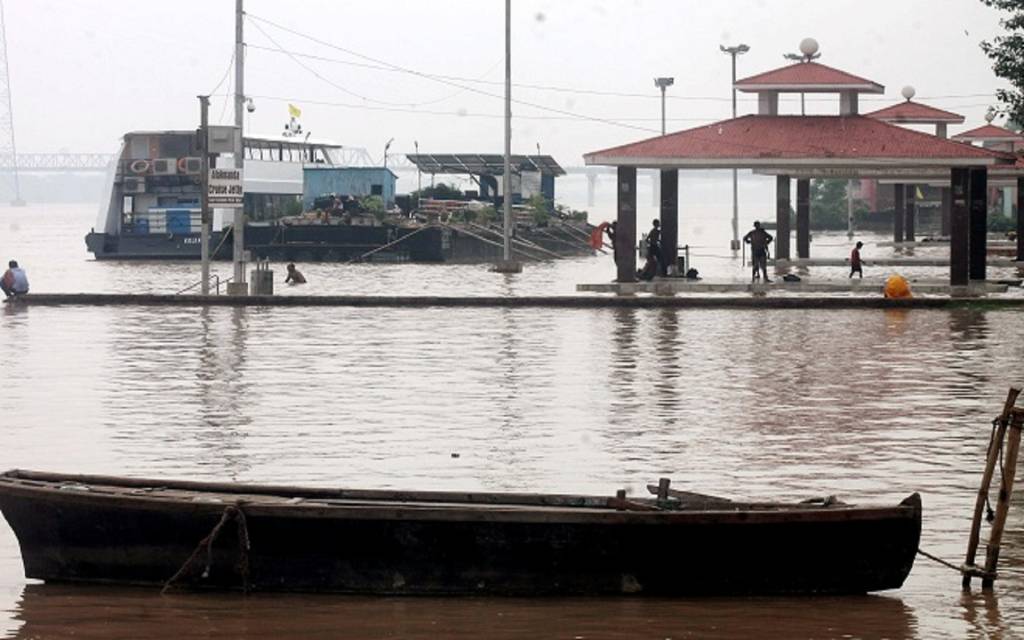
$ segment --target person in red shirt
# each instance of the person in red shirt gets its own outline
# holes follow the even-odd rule
[[[851,271],[849,277],[851,279],[856,272],[859,276],[862,280],[863,276],[862,263],[860,253],[863,243],[859,241],[855,244],[855,248],[851,252],[850,259]]]

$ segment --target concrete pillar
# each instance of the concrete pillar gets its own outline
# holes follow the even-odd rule
[[[775,255],[776,259],[790,260],[790,219],[791,203],[790,199],[791,181],[789,175],[778,175],[777,180],[777,199],[776,216]]]
[[[969,280],[986,280],[987,242],[987,200],[988,188],[986,168],[972,168],[970,172],[969,207],[970,211],[969,234]]]
[[[797,218],[796,223],[797,227],[796,231],[797,239],[797,258],[809,258],[810,232],[810,180],[805,178],[797,180]]]
[[[1016,242],[1017,246],[1017,251],[1016,260],[1020,261],[1024,261],[1024,177],[1018,177],[1017,182],[1016,198],[1017,202],[1017,222],[1016,226],[1017,234]]]
[[[652,196],[651,201],[651,207],[659,207],[661,199],[660,190],[660,177],[652,171],[649,176],[651,184],[651,192]]]
[[[950,286],[966,286],[969,282],[969,260],[970,246],[969,242],[970,228],[969,222],[970,170],[966,168],[955,168],[951,170],[950,262]]]
[[[842,91],[840,94],[840,115],[858,115],[858,100],[859,94],[855,91]]]
[[[905,222],[904,237],[906,241],[915,241],[916,196],[916,191],[917,187],[914,185],[907,185],[905,189]]]
[[[952,200],[950,187],[942,187],[940,192],[941,194],[940,217],[940,235],[947,238],[950,234],[950,221]]]
[[[596,186],[598,175],[596,172],[587,172],[586,176],[587,180],[587,203],[588,207],[593,207],[595,203]]]
[[[669,268],[676,264],[678,252],[678,174],[678,169],[669,169],[660,171],[660,217],[662,233],[662,264]]]
[[[936,127],[935,134],[938,137],[943,138],[947,138],[947,123],[936,123]]]
[[[615,260],[617,268],[617,282],[635,282],[637,269],[637,221],[636,216],[637,200],[636,196],[637,170],[633,167],[617,167],[617,219],[615,241]]]
[[[901,184],[894,184],[894,231],[893,242],[903,242],[904,238],[905,208],[905,185]]]

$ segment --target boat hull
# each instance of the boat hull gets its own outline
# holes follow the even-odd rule
[[[9,481],[6,473],[0,481],[0,508],[18,537],[27,577],[45,580],[155,585],[165,584],[234,505],[244,513],[244,531],[239,518],[228,518],[213,545],[212,561],[206,576],[191,576],[188,585],[201,588],[399,594],[631,594],[664,596],[863,593],[900,587],[912,566],[920,532],[920,500],[915,494],[898,507],[749,512],[719,511],[624,511],[588,508],[548,508],[520,504],[456,505],[438,502],[331,499],[299,494],[288,501],[270,500],[241,485],[233,495],[180,494],[160,480],[135,487],[136,493],[103,490],[98,483],[53,485]]]

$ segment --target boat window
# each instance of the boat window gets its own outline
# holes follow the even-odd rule
[[[379,196],[383,196],[383,184],[371,184],[371,195]]]
[[[146,159],[150,157],[149,152],[149,140],[147,136],[131,136],[129,144],[129,151],[130,159]]]
[[[134,196],[123,196],[122,203],[122,213],[131,213],[134,209]]]

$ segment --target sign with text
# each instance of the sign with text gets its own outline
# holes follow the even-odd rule
[[[242,168],[213,168],[209,170],[208,187],[208,199],[210,208],[242,208],[244,192],[243,186]]]

